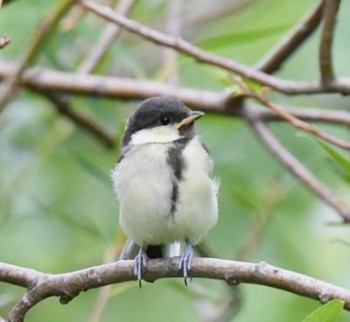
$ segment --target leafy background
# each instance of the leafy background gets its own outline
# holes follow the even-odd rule
[[[94,116],[117,134],[115,149],[107,149],[92,137],[68,120],[58,115],[49,102],[31,91],[22,90],[10,103],[0,117],[0,255],[1,261],[53,273],[70,271],[113,260],[115,252],[121,249],[124,238],[118,226],[118,205],[112,190],[110,174],[118,155],[118,144],[126,119],[139,103],[92,97],[72,97],[75,106]],[[348,226],[341,225],[335,212],[319,200],[286,171],[257,140],[244,121],[226,116],[206,115],[198,124],[198,129],[215,162],[215,175],[221,179],[219,222],[204,241],[215,255],[221,258],[246,260],[256,262],[263,261],[337,284],[349,289],[350,233]],[[41,303],[30,312],[26,321],[154,321],[204,321],[217,318],[218,311],[230,300],[229,291],[222,282],[194,279],[187,289],[179,280],[169,279],[146,285],[140,291],[136,283],[126,283],[84,293],[65,306],[59,305],[57,299],[50,299]],[[200,17],[211,10],[212,1],[197,1],[186,2],[184,37],[202,47],[248,64],[254,64],[299,20],[316,1],[268,0],[248,1],[242,9],[212,20],[200,21]],[[254,285],[240,285],[235,291],[233,312],[228,321],[300,321],[320,305],[316,302],[278,290]],[[89,13],[69,28],[63,22],[42,50],[39,60],[40,65],[65,70],[76,70],[88,51],[96,42],[105,23]],[[163,49],[124,32],[98,68],[97,73],[161,80],[165,67],[158,65]],[[331,156],[316,141],[285,124],[272,125],[273,131],[292,152],[349,204],[349,181]],[[1,59],[12,59],[21,57],[41,19],[60,2],[37,0],[32,2],[14,1],[0,10],[0,32],[6,32],[12,39],[12,43],[0,52]],[[319,32],[316,32],[279,73],[281,77],[292,79],[313,79],[319,76],[317,56]],[[221,91],[225,88],[220,71],[181,56],[179,60],[180,83],[191,87]],[[336,69],[341,75],[349,74],[348,54],[349,2],[343,1],[339,17],[334,50]],[[349,99],[334,95],[276,97],[276,101],[289,106],[322,107],[349,110]],[[138,1],[131,14],[134,19],[161,29],[164,24],[167,2],[159,0]],[[5,316],[23,290],[13,286],[0,284],[0,315]],[[348,129],[341,130],[328,126],[329,131],[348,135]],[[348,312],[337,321],[349,321]],[[71,15],[63,21],[67,24],[73,19]],[[98,307],[102,312],[98,318]]]

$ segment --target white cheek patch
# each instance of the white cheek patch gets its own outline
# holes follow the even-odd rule
[[[131,144],[135,144],[136,145],[140,144],[155,143],[165,143],[172,142],[180,138],[180,136],[178,130],[172,125],[168,125],[170,126],[161,126],[148,129],[144,129],[139,131],[135,133],[131,136]]]

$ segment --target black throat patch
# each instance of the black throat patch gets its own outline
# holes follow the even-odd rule
[[[174,175],[172,181],[171,205],[170,212],[170,216],[173,216],[176,210],[178,198],[179,180],[180,182],[183,176],[183,172],[186,166],[184,161],[182,152],[191,138],[182,138],[172,143],[174,144],[171,147],[168,151],[167,162],[171,166]]]

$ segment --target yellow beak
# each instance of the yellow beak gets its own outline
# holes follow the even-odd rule
[[[192,123],[196,120],[203,116],[204,114],[203,112],[199,111],[192,111],[190,115],[187,117],[183,119],[179,122],[175,124],[176,129],[179,129],[184,126]]]

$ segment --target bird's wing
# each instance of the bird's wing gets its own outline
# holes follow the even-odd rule
[[[119,257],[119,260],[125,260],[134,259],[138,253],[140,248],[140,246],[135,243],[132,239],[128,238]]]

